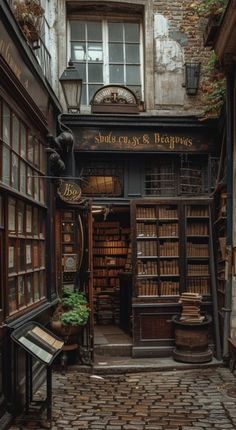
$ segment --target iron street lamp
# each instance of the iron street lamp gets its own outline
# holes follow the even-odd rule
[[[185,81],[186,93],[189,95],[195,95],[197,94],[199,81],[200,75],[200,68],[201,64],[198,62],[192,62],[188,63],[185,63]]]
[[[61,84],[67,107],[68,112],[72,113],[76,113],[80,112],[80,106],[82,87],[82,80],[79,76],[79,71],[74,65],[72,61],[70,60],[67,68],[63,72],[59,80]]]

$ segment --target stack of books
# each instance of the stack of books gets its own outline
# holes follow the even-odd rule
[[[184,292],[186,293],[182,293],[179,301],[182,305],[182,310],[180,318],[180,321],[188,323],[198,323],[203,321],[205,317],[200,314],[200,307],[202,299],[202,297],[200,294],[196,293]]]

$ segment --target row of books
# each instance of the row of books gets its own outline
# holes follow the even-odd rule
[[[189,257],[209,257],[209,248],[208,244],[200,244],[196,243],[188,242],[187,247],[187,253]]]
[[[188,264],[188,275],[209,275],[209,266],[205,264]]]
[[[151,237],[158,235],[157,234],[156,225],[152,223],[149,223],[137,222],[136,226],[137,236],[140,237],[144,236]]]
[[[101,248],[103,247],[106,248],[110,247],[108,248],[126,247],[127,245],[125,241],[121,240],[108,240],[106,236],[105,240],[94,241],[95,243],[95,247],[98,246]],[[104,237],[102,238],[104,239]]]
[[[118,234],[106,234],[106,236],[105,236],[107,241],[111,240],[112,241],[116,241],[120,240],[120,235]],[[104,234],[97,235],[96,233],[94,236],[93,234],[93,239],[95,242],[99,242],[104,240]],[[104,231],[102,232],[104,233]]]
[[[95,229],[94,230],[94,234],[97,235],[107,235],[105,236],[110,235],[110,236],[113,235],[119,235],[120,233],[120,229],[118,228],[110,228],[106,230],[106,229],[101,228],[97,228]]]
[[[119,287],[119,278],[115,277],[113,278],[109,278],[109,280],[106,279],[108,278],[94,278],[93,281],[93,286],[96,287],[108,287],[106,286],[113,287]]]
[[[94,247],[93,250],[93,254],[108,255],[126,255],[127,253],[127,249],[126,247],[122,247],[118,248],[119,247],[114,248],[110,247]]]
[[[137,207],[136,214],[137,218],[156,218],[156,209],[153,207]]]
[[[160,283],[160,294],[163,295],[179,295],[179,282],[164,281]]]
[[[107,277],[114,277],[118,276],[121,271],[120,269],[95,269],[93,273],[94,277],[102,277],[100,276]]]
[[[158,230],[160,238],[162,236],[178,236],[179,232],[179,230],[178,223],[169,223],[167,224],[163,224],[159,226],[159,230]]]
[[[173,275],[171,274],[179,275],[179,261],[176,259],[172,259],[174,260],[168,260],[160,261],[160,274],[163,275]]]
[[[147,280],[143,282],[138,284],[138,295],[141,296],[158,296],[158,285],[155,281],[149,280]]]
[[[208,235],[209,233],[208,224],[204,223],[190,223],[192,224],[188,224],[187,229],[187,235],[197,235],[195,236],[202,235]]]
[[[167,241],[160,245],[160,256],[178,256],[179,252],[179,243],[176,241],[171,241],[173,242]]]
[[[112,259],[107,257],[94,257],[93,262],[94,262],[94,266],[109,266],[124,266],[126,261],[126,259],[122,257],[113,257]]]
[[[157,255],[157,241],[152,240],[149,240],[145,241],[137,241],[137,252],[138,256],[142,255],[147,256],[153,256]]]
[[[209,209],[205,206],[199,206],[189,207],[188,205],[187,210],[187,216],[191,216],[204,217],[209,215],[208,210]]]
[[[177,218],[178,216],[178,212],[176,208],[175,209],[171,208],[161,207],[159,209],[159,219],[170,219]]]
[[[157,262],[152,261],[144,262],[140,260],[139,259],[137,263],[138,275],[157,275],[158,270],[157,269]]]
[[[158,295],[165,296],[172,296],[179,295],[179,283],[177,282],[165,282],[165,281],[160,283],[160,287],[159,289],[158,284],[156,281],[150,280],[144,280],[146,281],[139,282],[137,286],[138,288],[138,295],[153,296],[160,296]]]

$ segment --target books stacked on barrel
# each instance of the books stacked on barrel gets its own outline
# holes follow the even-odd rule
[[[196,293],[184,292],[186,293],[182,293],[179,301],[182,305],[182,310],[180,318],[180,321],[188,323],[198,323],[203,321],[205,317],[200,314],[200,307],[202,299],[202,297],[200,294]]]

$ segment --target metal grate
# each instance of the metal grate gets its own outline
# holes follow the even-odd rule
[[[177,194],[176,183],[174,163],[170,163],[172,164],[167,165],[151,167],[146,168],[145,175],[145,195],[150,196],[169,196]]]
[[[201,166],[197,168],[191,161],[189,162],[185,162],[181,163],[180,176],[180,194],[183,194],[198,195],[203,193],[203,182]]]
[[[108,164],[101,164],[91,163],[91,165],[82,168],[80,176],[81,176],[81,188],[84,195],[91,196],[102,196],[119,197],[123,195],[123,170],[120,166],[114,165],[108,166]]]

